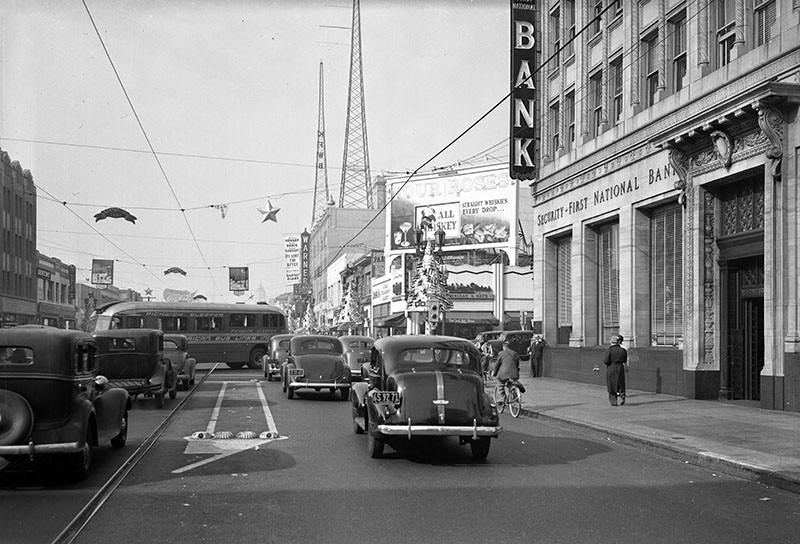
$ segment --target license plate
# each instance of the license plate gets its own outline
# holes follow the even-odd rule
[[[386,404],[398,404],[400,400],[399,392],[395,391],[374,391],[372,394],[373,403],[381,405]]]
[[[302,369],[290,369],[289,368],[288,373],[290,377],[300,377],[304,376],[304,370]]]

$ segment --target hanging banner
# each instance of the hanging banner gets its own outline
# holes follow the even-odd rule
[[[229,267],[229,290],[234,292],[239,291],[245,291],[249,290],[249,267]]]
[[[91,279],[91,283],[100,286],[108,286],[113,284],[114,268],[114,260],[92,259]]]
[[[292,234],[290,235],[284,235],[285,268],[286,282],[287,285],[295,285],[301,283],[301,240],[300,235]]]
[[[538,160],[537,114],[538,91],[536,85],[539,66],[539,47],[538,43],[539,27],[537,0],[511,0],[511,32],[510,153],[510,178],[520,180],[531,180],[536,177]]]

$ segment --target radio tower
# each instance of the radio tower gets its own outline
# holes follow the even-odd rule
[[[312,224],[312,231],[328,206],[335,204],[330,194],[328,185],[324,114],[324,97],[323,62],[320,60],[319,71],[319,100],[318,123],[316,164],[315,184],[311,226]]]
[[[360,15],[360,0],[353,0],[353,8],[351,32],[351,50],[347,118],[339,204],[339,208],[374,208],[370,175],[366,125],[361,48]]]

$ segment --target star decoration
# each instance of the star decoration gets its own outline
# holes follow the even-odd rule
[[[262,219],[262,223],[268,221],[272,221],[277,223],[277,218],[276,216],[278,211],[280,211],[280,208],[274,208],[269,200],[268,202],[268,208],[258,208],[258,211],[262,213],[263,217]]]
[[[153,290],[149,288],[148,288],[146,289],[145,290],[145,295],[148,296],[152,296]]]

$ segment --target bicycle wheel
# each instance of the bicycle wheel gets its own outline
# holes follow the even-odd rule
[[[505,408],[505,404],[503,401],[503,384],[499,383],[495,386],[494,393],[494,401],[497,407],[498,413],[502,413]]]
[[[522,400],[522,394],[517,386],[510,386],[508,392],[508,399],[509,409],[512,416],[513,417],[517,418],[521,412]]]

